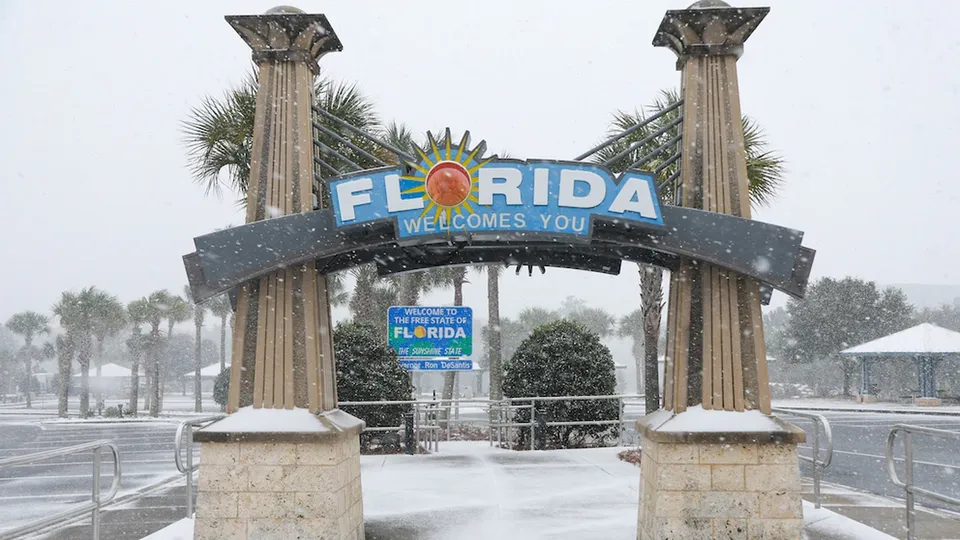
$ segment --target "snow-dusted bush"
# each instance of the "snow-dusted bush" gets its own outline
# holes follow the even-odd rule
[[[395,352],[389,347],[373,327],[358,323],[342,323],[335,328],[333,336],[337,373],[338,401],[398,401],[411,399],[412,389],[409,372],[400,365]],[[403,422],[403,414],[409,410],[409,406],[399,405],[378,405],[374,406],[343,406],[341,409],[365,421],[368,427],[400,426]],[[372,450],[374,446],[396,447],[394,451],[399,451],[399,436],[395,433],[373,433],[361,434],[361,444],[365,450]]]
[[[226,405],[229,391],[230,369],[228,368],[220,372],[215,379],[214,383],[213,394],[214,401],[223,409]]]
[[[566,320],[562,320],[536,327],[529,337],[520,344],[512,358],[504,363],[503,395],[513,398],[545,396],[570,396],[611,395],[615,393],[616,380],[611,352],[600,340],[598,335],[589,331],[583,325]],[[617,400],[584,400],[580,401],[553,401],[537,403],[536,419],[547,422],[617,420],[619,416]],[[538,447],[566,448],[605,444],[607,439],[616,437],[618,428],[614,425],[583,425],[579,426],[553,426],[538,430],[537,439],[545,435]],[[521,448],[530,448],[530,429],[519,429],[516,444]],[[514,418],[519,423],[530,422],[530,409],[519,409]]]

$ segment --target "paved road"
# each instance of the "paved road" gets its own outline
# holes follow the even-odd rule
[[[113,440],[121,450],[122,478],[120,496],[131,493],[178,474],[173,461],[173,441],[176,424],[165,422],[136,422],[105,424],[61,424],[18,421],[16,417],[0,416],[0,459],[103,439]],[[92,480],[92,451],[80,454],[55,458],[34,464],[0,469],[0,531],[30,522],[52,513],[69,509],[79,503],[89,500]],[[107,450],[103,458],[101,489],[105,493],[112,481],[112,460]]]
[[[886,470],[885,445],[891,427],[896,424],[912,424],[960,432],[960,417],[922,415],[846,412],[822,412],[831,424],[835,445],[833,461],[823,477],[826,481],[889,497],[904,498],[903,489],[895,487],[889,479]],[[953,497],[960,498],[960,446],[957,442],[920,436],[914,438],[914,476],[916,485]],[[809,432],[811,425],[808,420],[792,418],[788,420]],[[930,500],[922,500],[922,504],[933,507],[951,509],[950,505]],[[902,438],[898,437],[895,456],[902,458],[903,453]],[[801,471],[806,476],[811,475],[811,468],[803,462]],[[903,466],[901,461],[897,470],[903,479]],[[951,507],[955,511],[960,511],[958,507]]]

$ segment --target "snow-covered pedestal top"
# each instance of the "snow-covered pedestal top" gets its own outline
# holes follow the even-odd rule
[[[755,410],[744,411],[708,410],[697,404],[680,413],[662,409],[637,420],[637,428],[645,437],[664,442],[708,442],[714,440],[731,443],[736,442],[780,442],[799,443],[805,441],[805,432],[794,426],[784,422],[778,418]]]
[[[315,414],[304,408],[283,409],[263,408],[254,408],[249,406],[197,431],[194,435],[194,440],[204,442],[259,441],[270,441],[274,442],[315,439],[319,437],[340,435],[349,432],[360,432],[365,425],[363,421],[338,409]]]

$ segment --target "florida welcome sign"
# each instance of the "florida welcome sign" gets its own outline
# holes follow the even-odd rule
[[[629,171],[617,177],[605,168],[585,163],[544,160],[482,159],[485,143],[470,148],[468,131],[458,143],[453,142],[449,130],[439,142],[428,132],[428,148],[416,148],[420,160],[396,167],[369,170],[331,180],[330,190],[337,227],[358,225],[390,217],[396,217],[398,237],[402,238],[446,232],[533,232],[589,235],[592,216],[602,216],[654,227],[664,226],[654,176],[638,171]]]

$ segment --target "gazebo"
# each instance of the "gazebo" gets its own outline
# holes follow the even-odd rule
[[[928,323],[924,323],[908,329],[841,351],[839,355],[859,358],[861,363],[861,389],[859,398],[863,403],[876,400],[870,373],[872,365],[883,358],[902,357],[912,358],[916,364],[919,384],[919,394],[915,399],[916,404],[922,406],[937,406],[941,405],[936,379],[937,366],[944,357],[960,356],[960,333]]]

